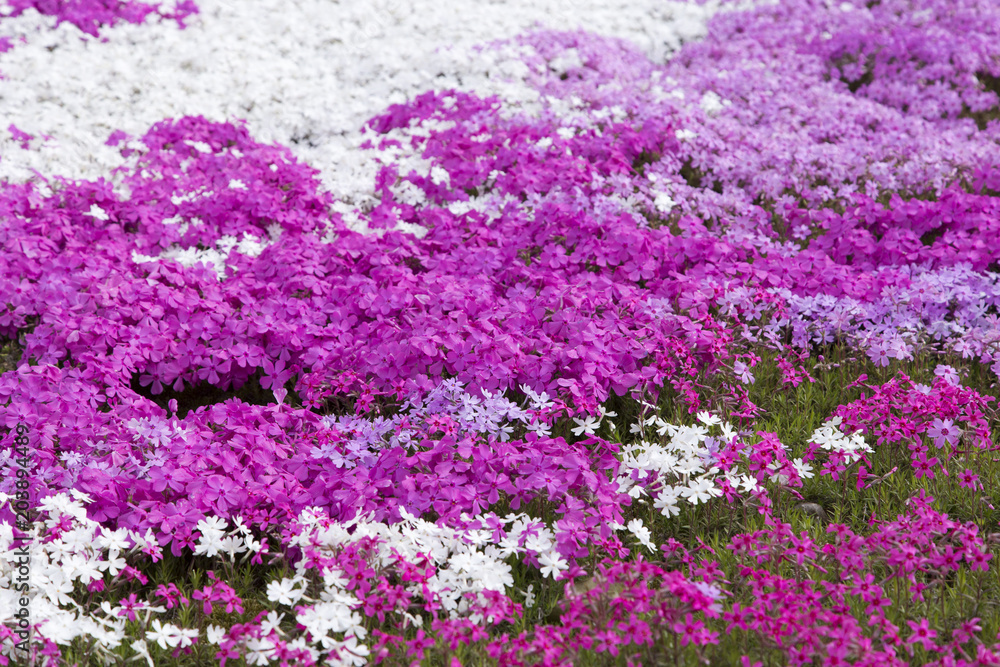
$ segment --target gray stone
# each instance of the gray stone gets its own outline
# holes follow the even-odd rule
[[[819,519],[822,521],[827,521],[828,517],[823,507],[816,503],[808,502],[797,503],[796,507],[805,514]]]

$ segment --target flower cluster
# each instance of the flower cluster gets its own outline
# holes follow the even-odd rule
[[[100,28],[122,22],[141,24],[151,15],[176,21],[183,27],[185,19],[198,12],[197,4],[191,0],[180,0],[168,8],[161,3],[153,4],[132,0],[9,0],[5,5],[1,18],[15,18],[30,10],[34,10],[43,15],[56,17],[56,27],[63,22],[70,23],[82,32],[98,38]]]

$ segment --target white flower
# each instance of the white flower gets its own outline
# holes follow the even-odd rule
[[[174,628],[179,647],[184,648],[193,645],[199,635],[199,631],[195,628]]]
[[[700,104],[701,108],[709,115],[714,115],[720,111],[729,103],[728,100],[723,100],[718,94],[713,91],[707,91],[702,97]]]
[[[654,508],[660,510],[662,515],[668,517],[679,515],[680,511],[678,504],[678,499],[681,492],[678,488],[667,486],[660,491],[654,503]]]
[[[786,463],[778,461],[772,461],[767,467],[773,473],[769,476],[771,481],[781,484],[786,484],[790,480],[789,476],[783,473]]]
[[[571,429],[571,432],[578,437],[585,433],[592,436],[600,426],[600,421],[588,415],[585,420],[580,420],[573,417],[573,421],[578,425],[576,428]]]
[[[109,572],[113,576],[117,576],[127,565],[126,559],[122,557],[112,556],[110,553],[107,562],[99,562],[98,567],[102,570]]]
[[[560,557],[558,553],[550,551],[539,555],[538,559],[541,566],[540,570],[543,577],[551,576],[553,579],[557,579],[559,574],[568,568],[568,563]]]
[[[211,516],[201,520],[197,524],[197,529],[203,533],[208,532],[222,534],[227,530],[227,521],[223,518],[216,516]]]
[[[706,411],[702,411],[697,413],[697,419],[706,426],[710,426],[717,425],[722,423],[721,419],[717,417],[712,415]]]
[[[258,553],[262,548],[262,543],[255,540],[253,536],[247,533],[243,538],[246,549],[254,553]]]
[[[103,531],[101,536],[96,538],[97,546],[102,549],[108,549],[112,551],[120,551],[128,548],[128,543],[127,541],[128,533],[127,529],[122,528],[114,531]]]
[[[61,493],[44,498],[38,502],[39,508],[50,515],[50,520],[54,520],[58,521],[58,517],[65,513],[70,514],[74,514],[72,510],[74,504],[65,493]]]
[[[533,409],[540,410],[549,408],[555,405],[548,393],[543,391],[535,396],[533,400]]]
[[[680,475],[691,475],[702,471],[703,467],[701,460],[691,455],[691,452],[687,452],[688,455],[677,461],[674,465],[675,472]]]
[[[695,452],[698,446],[706,437],[708,433],[707,429],[703,426],[683,426],[676,427],[671,440],[671,446],[680,451]]]
[[[84,492],[78,490],[74,488],[69,491],[72,496],[78,501],[83,503],[90,504],[94,502],[92,497],[88,494]]]
[[[541,530],[536,534],[528,536],[525,541],[525,547],[527,551],[540,554],[547,551],[552,547],[551,532],[546,530]]]
[[[264,636],[271,635],[272,630],[276,630],[279,634],[284,634],[280,629],[280,624],[286,614],[279,614],[275,611],[271,611],[260,625]]]
[[[226,630],[222,627],[210,624],[206,628],[206,637],[208,642],[219,646],[226,636]]]
[[[754,477],[745,473],[741,478],[741,484],[745,491],[750,492],[755,492],[759,489],[759,485],[758,480]]]
[[[151,528],[147,528],[145,534],[143,535],[133,531],[129,531],[129,534],[138,549],[143,549],[151,548],[158,553],[160,551],[158,542]]]
[[[526,549],[519,544],[519,540],[516,536],[506,535],[497,545],[497,557],[503,559],[519,554],[526,550]]]
[[[275,643],[265,637],[260,639],[250,638],[246,639],[246,647],[248,651],[246,658],[247,664],[256,665],[266,665],[269,661],[268,655],[274,651]]]
[[[641,519],[636,518],[630,521],[628,525],[628,529],[642,545],[646,547],[652,552],[655,548],[651,540],[651,533],[649,529],[644,526]]]
[[[129,646],[138,654],[129,660],[137,660],[145,658],[149,666],[150,667],[154,667],[153,660],[149,654],[146,642],[142,639],[139,639],[132,642]]]
[[[681,492],[691,504],[695,505],[706,502],[712,498],[721,495],[721,491],[717,488],[712,480],[702,477],[691,481],[686,487],[681,487]]]
[[[349,662],[353,667],[360,667],[368,662],[365,657],[369,655],[369,650],[366,645],[358,643],[358,639],[350,634],[338,648],[340,652],[341,662],[345,663]]]
[[[304,610],[297,615],[298,622],[307,627],[311,633],[323,635],[330,631],[337,633],[342,633],[359,625],[361,620],[360,615],[353,611],[347,606],[338,602],[322,602]]]
[[[450,173],[439,165],[434,165],[430,171],[431,181],[439,185],[450,186]]]
[[[350,581],[338,570],[328,568],[324,568],[323,573],[324,587],[328,590],[344,590]]]
[[[160,619],[153,619],[151,624],[154,629],[146,632],[146,639],[154,641],[163,649],[177,647],[181,640],[181,636],[177,627],[171,624],[161,624]]]
[[[547,437],[551,435],[551,427],[544,423],[540,423],[533,420],[532,422],[526,425],[526,429],[534,432],[543,437]]]
[[[280,581],[273,581],[268,584],[266,592],[268,600],[280,604],[291,606],[298,602],[304,592],[300,589],[296,588],[294,580],[283,579]]]
[[[722,435],[722,439],[726,442],[730,442],[736,436],[737,432],[733,428],[731,424],[726,422],[721,425]]]
[[[205,555],[209,557],[213,557],[218,554],[222,546],[221,535],[210,531],[205,531],[202,534],[194,551],[194,555]]]
[[[93,531],[83,527],[77,527],[62,534],[60,540],[64,545],[66,550],[75,553],[81,553],[87,551],[92,545],[94,540]]]
[[[60,607],[75,604],[69,594],[73,592],[73,585],[71,581],[72,573],[68,572],[59,572],[58,574],[50,573],[52,581],[40,581],[36,583],[49,600]],[[44,578],[43,574],[40,578]]]
[[[98,563],[75,554],[72,558],[74,573],[73,578],[79,578],[82,583],[87,584],[94,580],[101,579],[102,574]]]
[[[243,553],[247,551],[247,547],[244,542],[244,540],[236,536],[228,536],[219,543],[219,550],[229,555],[230,560],[235,559],[235,555],[239,553]]]
[[[800,457],[793,460],[793,465],[800,479],[808,479],[813,477],[812,468],[810,464],[805,462]]]
[[[105,221],[109,220],[110,218],[106,212],[97,204],[92,204],[88,212],[83,215],[91,216],[98,220]]]
[[[658,212],[666,214],[672,210],[677,203],[666,193],[661,193],[657,194],[654,200],[654,205]]]

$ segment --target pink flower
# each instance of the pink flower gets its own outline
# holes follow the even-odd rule
[[[915,473],[915,477],[918,479],[925,476],[931,479],[935,478],[934,468],[938,465],[939,461],[937,457],[927,458],[926,453],[921,452],[912,459],[912,466]]]
[[[935,651],[937,647],[932,640],[938,635],[936,631],[929,627],[928,619],[924,618],[919,623],[912,621],[907,621],[912,631],[912,633],[907,641],[912,644],[919,642],[926,651]]]
[[[970,470],[966,469],[958,475],[959,484],[964,487],[974,490],[979,486],[978,482],[979,476]]]
[[[704,623],[693,618],[692,614],[688,613],[684,621],[679,621],[673,625],[673,630],[680,635],[681,641],[681,645],[685,646],[690,643],[702,644],[702,631],[704,627]]]

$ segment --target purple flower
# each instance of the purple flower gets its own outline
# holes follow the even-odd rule
[[[936,447],[942,449],[949,445],[953,445],[961,434],[961,429],[954,425],[953,420],[949,419],[943,420],[939,418],[935,418],[931,424],[927,431],[928,436],[933,440]]]

